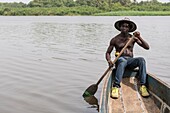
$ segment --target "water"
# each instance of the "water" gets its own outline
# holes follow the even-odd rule
[[[43,16],[33,17],[26,16],[26,17],[1,16],[0,19],[0,83],[0,111],[3,113],[97,113],[96,107],[89,104],[81,96],[85,89],[90,85],[96,82],[107,68],[107,64],[105,60],[105,52],[108,46],[110,39],[119,32],[112,26],[114,22],[119,19],[123,19],[125,17],[91,17],[93,16],[71,17],[67,16],[61,17],[48,17]],[[143,49],[136,45],[135,48],[135,56],[142,56],[147,60],[147,71],[154,74],[159,78],[169,84],[170,84],[169,72],[170,68],[170,37],[170,17],[162,16],[164,17],[157,16],[155,17],[128,17],[137,23],[138,27],[138,31],[140,31],[143,38],[149,43],[151,48],[149,51]],[[101,89],[101,84],[95,96],[99,101]]]

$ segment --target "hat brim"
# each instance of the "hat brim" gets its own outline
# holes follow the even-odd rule
[[[130,27],[129,30],[129,32],[132,32],[136,30],[137,28],[136,24],[133,22],[129,20],[120,20],[116,22],[115,25],[114,25],[117,30],[122,31],[120,29],[120,25],[123,23],[128,23]]]

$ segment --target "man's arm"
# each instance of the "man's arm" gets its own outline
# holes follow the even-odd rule
[[[135,32],[134,34],[135,38],[135,40],[137,43],[139,45],[145,49],[149,50],[147,49],[149,49],[149,44],[145,41],[144,41],[142,37],[141,37],[139,32]]]
[[[113,40],[113,38],[110,42],[110,44],[106,52],[106,59],[109,65],[109,66],[113,66],[111,59],[111,55],[110,55],[114,47]]]

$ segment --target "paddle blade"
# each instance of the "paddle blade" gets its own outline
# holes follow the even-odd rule
[[[92,96],[86,97],[84,99],[85,101],[94,107],[96,107],[98,112],[99,112],[99,107],[98,100],[93,94]]]
[[[90,86],[85,90],[84,94],[83,92],[83,97],[87,97],[91,96],[95,94],[98,88],[99,87],[95,84],[94,84]]]

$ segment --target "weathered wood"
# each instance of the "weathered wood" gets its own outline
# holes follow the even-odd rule
[[[160,109],[158,107],[155,103],[153,99],[151,98],[153,97],[148,97],[150,98],[142,98],[143,102],[145,107],[148,112],[149,113],[160,113]]]
[[[100,104],[99,108],[100,106],[99,111],[102,113],[109,113],[109,110],[111,109],[108,108],[110,104],[109,103],[111,102],[108,101],[110,97],[110,93],[112,81],[112,76],[108,76],[111,75],[112,72],[110,71],[106,74],[110,74],[109,75],[105,76],[105,80],[104,80],[101,96],[100,100]]]
[[[154,94],[160,98],[163,102],[167,104],[167,106],[170,106],[170,86],[154,76],[155,75],[149,74],[148,78],[147,79],[149,90]]]
[[[124,78],[122,82],[122,93],[123,101],[125,109],[126,112],[129,113],[141,113],[145,112],[146,113],[146,111],[144,107],[143,103],[140,98],[140,95],[138,95],[138,91],[136,82],[134,77],[130,77],[132,78]]]
[[[100,112],[103,113],[170,113],[170,108],[168,104],[169,102],[169,98],[167,98],[166,97],[169,97],[169,95],[163,94],[166,96],[164,97],[163,97],[156,94],[155,95],[152,87],[150,90],[150,87],[157,86],[157,88],[161,87],[162,88],[157,91],[167,92],[170,88],[168,85],[149,74],[147,79],[150,92],[151,96],[147,98],[143,98],[139,93],[139,86],[137,82],[137,79],[133,76],[138,76],[138,75],[137,71],[127,71],[124,73],[127,78],[123,78],[121,85],[120,92],[120,97],[117,99],[112,99],[110,95],[112,85],[111,80],[112,82],[112,76],[106,78],[104,82],[105,86],[104,87],[106,92],[102,93],[107,95],[103,96],[106,99],[102,99],[102,95],[101,97]],[[162,90],[164,89],[167,89],[167,91]],[[166,101],[164,99],[165,97]],[[114,71],[113,74],[114,76]]]
[[[122,101],[121,92],[120,93],[120,97],[117,99],[115,99],[109,98],[110,106],[109,105],[110,111],[109,113],[124,113],[124,109]]]

